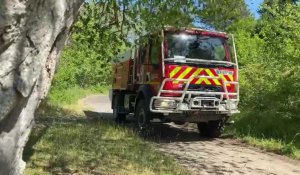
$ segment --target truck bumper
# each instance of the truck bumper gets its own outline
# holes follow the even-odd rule
[[[188,79],[168,78],[164,79],[160,88],[158,92],[157,96],[152,97],[150,103],[150,111],[156,113],[162,113],[166,114],[171,113],[180,113],[197,111],[200,112],[210,112],[218,114],[222,114],[231,115],[239,112],[238,108],[239,96],[239,86],[238,82],[234,81],[229,82],[219,77],[213,76],[192,76]],[[190,82],[195,78],[219,79],[221,81],[223,92],[218,92],[194,90],[189,90]],[[163,88],[166,82],[171,81],[185,82],[185,86],[183,90],[164,90]],[[180,97],[166,97],[162,95],[163,93],[180,94]],[[227,85],[234,85],[236,89],[236,92],[228,92]]]
[[[181,114],[179,113],[200,112],[208,112],[218,114],[223,114],[230,115],[234,114],[239,113],[239,111],[237,107],[238,105],[238,101],[234,99],[225,100],[221,101],[220,99],[213,97],[196,97],[188,99],[181,100],[181,98],[173,97],[152,97],[151,101],[150,102],[150,111],[154,113],[164,113],[162,114],[176,113]]]

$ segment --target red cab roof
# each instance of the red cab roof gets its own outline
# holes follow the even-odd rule
[[[181,28],[169,27],[165,27],[164,31],[166,32],[177,33],[184,33],[198,35],[203,35],[217,37],[228,38],[228,35],[224,32],[212,31],[199,28]]]

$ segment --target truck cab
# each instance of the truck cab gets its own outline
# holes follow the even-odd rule
[[[225,123],[232,114],[239,113],[238,107],[239,97],[238,72],[238,66],[233,37],[222,32],[209,31],[197,28],[183,28],[179,29],[170,27],[164,29],[161,33],[154,35],[150,35],[148,41],[142,45],[136,47],[127,53],[127,59],[118,63],[113,66],[114,75],[112,92],[112,106],[116,119],[125,119],[126,115],[130,113],[134,113],[137,120],[137,124],[141,131],[149,127],[153,118],[158,118],[162,121],[180,123],[186,122],[197,123],[201,135],[209,137],[217,137],[220,135]]]

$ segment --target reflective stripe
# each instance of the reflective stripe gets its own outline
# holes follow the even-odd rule
[[[176,67],[176,68],[172,70],[170,74],[170,78],[173,78],[175,74],[179,71],[180,71],[181,67]]]
[[[193,74],[194,76],[198,76],[203,69],[204,68],[198,68]]]
[[[190,71],[194,68],[191,67],[186,68],[178,77],[175,78],[182,79],[189,73],[190,73]],[[179,81],[173,81],[173,83],[179,83]]]
[[[181,73],[178,77],[179,79],[183,79],[192,69],[192,67],[189,67],[185,69],[183,73]]]
[[[224,82],[227,82],[227,80],[224,75],[225,74],[219,74],[219,77],[223,79]],[[227,84],[227,86],[232,86],[229,84]]]
[[[210,76],[215,76],[211,71],[210,69],[205,69],[206,73]],[[217,79],[212,79],[215,84],[216,85],[220,86],[221,84],[219,80]]]
[[[208,68],[196,68],[196,70],[192,67],[188,67],[184,68],[179,66],[176,66],[170,73],[170,78],[187,79],[191,76],[197,76],[205,74],[208,76],[213,76],[211,77],[217,76],[221,78],[224,82],[229,81],[234,81],[234,79],[233,75],[216,74],[215,70],[212,70]],[[204,83],[206,85],[213,85],[220,86],[222,85],[221,80],[217,79],[201,78],[196,78],[192,81],[194,85],[195,84],[200,84]],[[173,83],[178,83],[179,81],[174,80]],[[227,86],[232,86],[229,84],[227,84]],[[185,77],[188,75],[189,75],[189,77]]]
[[[200,84],[204,81],[205,84],[207,85],[211,85],[211,82],[206,78],[199,78],[196,82],[195,84]]]
[[[234,81],[233,75],[226,75],[229,77],[230,81]]]

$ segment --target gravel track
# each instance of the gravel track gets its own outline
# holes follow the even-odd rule
[[[286,157],[262,151],[262,150],[249,146],[237,140],[228,138],[212,139],[211,140],[200,138],[196,127],[192,124],[179,125],[169,124],[155,124],[154,127],[156,134],[156,138],[151,140],[157,145],[158,149],[166,154],[171,155],[181,164],[189,169],[194,174],[250,174],[257,175],[255,174],[286,175],[300,175],[300,161],[293,160]],[[94,109],[92,112],[98,116],[103,117],[109,120],[113,120],[110,102],[108,97],[104,95],[94,95],[81,100],[84,104]]]

